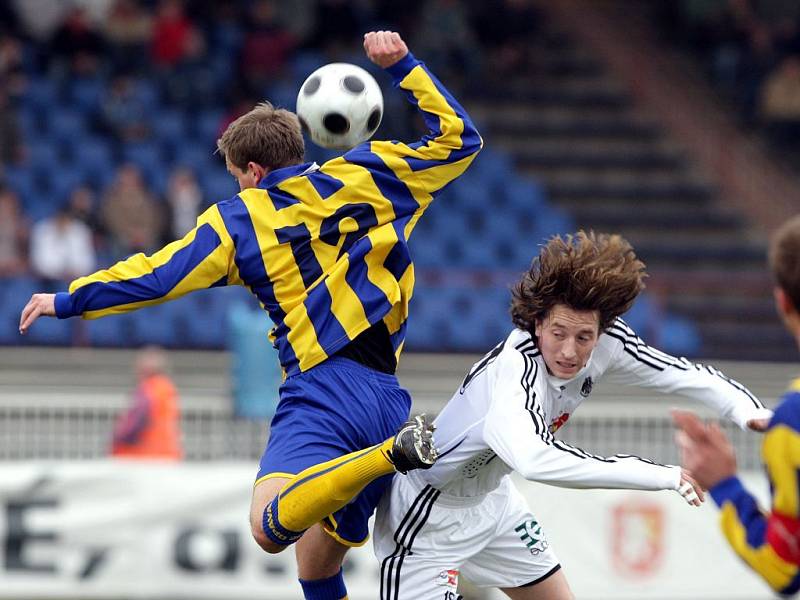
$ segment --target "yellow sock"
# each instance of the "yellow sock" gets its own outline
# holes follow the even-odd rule
[[[371,482],[381,476],[396,472],[389,455],[394,441],[393,437],[373,447],[346,455],[311,467],[303,471],[287,482],[280,492],[277,501],[277,513],[281,527],[296,532],[302,532],[344,506]]]

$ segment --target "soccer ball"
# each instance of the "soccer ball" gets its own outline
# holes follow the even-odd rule
[[[374,78],[365,70],[355,65],[347,63],[330,63],[314,71],[303,83],[298,94],[296,111],[302,127],[316,144],[323,147],[342,150],[349,149],[369,139],[377,129],[381,121],[383,113],[383,98],[381,90]]]

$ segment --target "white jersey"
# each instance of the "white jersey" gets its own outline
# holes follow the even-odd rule
[[[587,364],[574,378],[563,380],[550,375],[534,339],[528,332],[517,329],[474,366],[436,420],[435,444],[441,453],[433,468],[417,473],[423,482],[447,494],[464,497],[485,495],[495,489],[510,472],[516,471],[527,479],[570,488],[618,488],[654,490],[679,488],[680,467],[659,465],[631,455],[597,456],[557,440],[553,434],[591,393],[593,385],[603,378],[617,383],[641,386],[666,393],[677,393],[700,401],[745,429],[748,419],[769,417],[772,413],[742,385],[713,368],[671,356],[646,345],[624,321],[617,319],[600,337]]]

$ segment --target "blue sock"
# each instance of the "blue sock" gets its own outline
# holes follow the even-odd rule
[[[347,597],[347,592],[341,568],[337,574],[326,579],[308,580],[299,579],[303,591],[305,600],[339,600]]]
[[[265,533],[274,543],[285,546],[291,545],[298,540],[302,536],[304,532],[294,532],[284,528],[279,522],[278,513],[278,496],[276,495],[272,502],[266,506],[262,519],[262,527]]]

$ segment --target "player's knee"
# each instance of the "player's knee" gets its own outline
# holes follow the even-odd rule
[[[278,544],[271,540],[264,532],[261,523],[251,523],[251,533],[257,544],[266,552],[270,554],[277,554],[285,550],[288,546]]]

